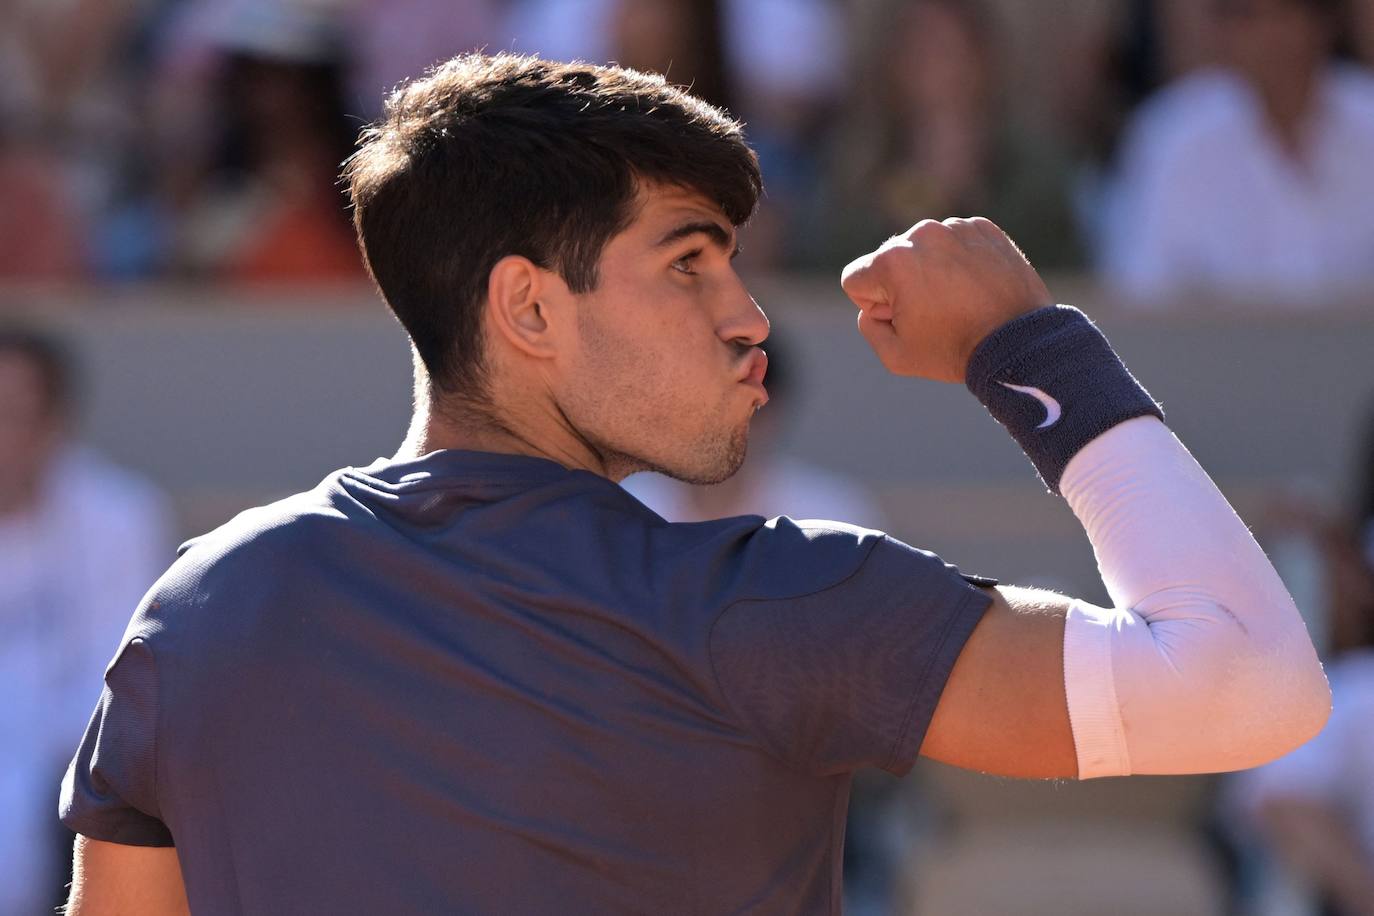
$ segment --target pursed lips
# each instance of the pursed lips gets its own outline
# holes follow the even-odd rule
[[[766,403],[768,396],[763,384],[768,366],[768,358],[765,352],[757,348],[752,348],[744,361],[738,379],[740,383],[750,385],[759,389]]]

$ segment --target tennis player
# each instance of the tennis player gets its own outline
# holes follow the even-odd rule
[[[136,611],[61,792],[62,819],[79,834],[71,914],[359,914],[839,913],[843,827],[852,772],[868,766],[904,775],[919,756],[1017,778],[1186,773],[1250,768],[1314,736],[1329,713],[1329,688],[1298,613],[1260,548],[1089,319],[1054,300],[1014,244],[986,219],[925,221],[847,267],[842,286],[858,307],[858,328],[891,372],[965,384],[1023,447],[1046,486],[1066,499],[1092,542],[1113,608],[980,580],[881,533],[836,522],[744,517],[687,525],[666,523],[614,483],[643,468],[695,482],[721,481],[741,466],[751,417],[765,402],[767,321],[731,267],[737,235],[761,192],[758,168],[736,122],[653,75],[510,56],[463,56],[398,90],[346,169],[361,249],[381,294],[414,341],[419,377],[413,426],[396,456],[331,474],[314,490],[246,513],[188,545]]]

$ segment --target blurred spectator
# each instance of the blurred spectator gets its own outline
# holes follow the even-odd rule
[[[174,230],[175,247],[169,260],[175,272],[245,282],[318,282],[362,279],[361,265],[336,181],[342,161],[352,152],[359,121],[348,116],[344,100],[347,69],[345,23],[337,10],[326,5],[252,0],[197,0],[187,6],[170,32],[160,92],[162,201]]]
[[[853,251],[926,218],[978,215],[990,217],[1016,239],[1039,269],[1056,269],[1076,265],[1081,259],[1070,199],[1068,158],[1049,139],[1014,121],[1014,87],[1003,87],[997,60],[994,21],[982,4],[963,0],[918,0],[885,6],[888,14],[875,19],[872,41],[858,57],[877,69],[865,76],[854,96],[854,116],[841,150],[847,176],[830,209],[842,230],[836,249]]]
[[[597,63],[614,62],[627,67],[664,74],[671,83],[691,87],[693,93],[718,106],[731,109],[733,100],[724,48],[723,6],[727,0],[516,0],[506,24],[511,50],[559,60],[579,59]]]
[[[1374,412],[1366,422],[1365,438],[1359,466],[1362,476],[1357,507],[1356,535],[1360,550],[1371,566],[1374,566]]]
[[[495,0],[464,0],[460,4],[445,0],[352,0],[344,19],[353,63],[348,86],[348,110],[370,121],[380,114],[383,100],[398,83],[417,76],[436,63],[466,51],[488,48],[493,52],[507,48],[510,42],[501,25],[501,4]]]
[[[1246,817],[1242,830],[1256,828],[1269,853],[1317,897],[1327,912],[1344,916],[1374,915],[1374,727],[1374,569],[1345,544],[1332,562],[1348,567],[1337,575],[1348,580],[1342,598],[1352,603],[1333,605],[1339,628],[1348,631],[1336,641],[1341,650],[1327,666],[1333,693],[1333,714],[1323,732],[1302,748],[1262,768],[1237,776],[1233,800]],[[1273,894],[1273,881],[1259,894]]]
[[[1369,535],[1374,529],[1374,420],[1372,416],[1362,457],[1363,491],[1356,524],[1333,522],[1310,513],[1305,524],[1322,557],[1325,600],[1327,670],[1333,693],[1333,714],[1325,729],[1307,745],[1273,763],[1234,777],[1228,802],[1236,818],[1241,847],[1253,858],[1248,891],[1251,898],[1312,896],[1318,903],[1307,911],[1340,916],[1371,916],[1374,912],[1374,558]],[[1280,863],[1281,869],[1264,869],[1269,861]]]
[[[829,0],[521,0],[515,3],[506,26],[507,43],[516,50],[561,59],[580,58],[658,72],[746,122],[746,134],[758,153],[768,191],[757,215],[742,235],[742,264],[758,267],[798,266],[806,263],[818,190],[824,183],[820,152],[825,149],[842,87],[845,20],[841,6]]]
[[[127,52],[137,26],[159,0],[12,0],[0,4],[0,194],[6,203],[0,210],[0,277],[27,280],[61,280],[81,277],[99,263],[98,222],[119,192],[128,150],[137,132],[139,108]]]
[[[716,106],[731,110],[735,108],[733,91],[724,55],[722,0],[617,0],[610,19],[612,58],[622,65],[635,69],[663,73],[671,82],[690,87],[694,94]]]
[[[6,699],[0,712],[0,914],[38,913],[58,900],[70,854],[71,834],[64,832],[56,818],[56,789],[73,746],[79,739],[101,687],[102,672],[137,601],[165,567],[171,555],[169,512],[165,498],[150,485],[71,441],[71,377],[63,353],[53,341],[30,330],[0,327],[0,619],[6,636],[0,650],[0,684]]]
[[[741,265],[748,267],[814,269],[817,248],[824,238],[817,228],[826,222],[824,192],[829,182],[825,152],[830,147],[845,88],[848,23],[843,7],[832,0],[736,0],[725,3],[725,40],[736,99],[735,113],[745,121],[747,137],[758,154],[767,192],[757,215],[742,235]]]
[[[1106,280],[1136,302],[1181,301],[1186,294],[1281,301],[1297,305],[1319,305],[1374,280],[1374,182],[1366,165],[1374,155],[1374,77],[1352,64],[1331,61],[1339,33],[1339,0],[1209,0],[1221,65],[1196,72],[1162,91],[1137,113],[1123,146],[1101,264]]]
[[[610,24],[619,0],[512,0],[502,33],[510,41],[499,46],[523,54],[533,54],[553,60],[581,60],[593,63],[606,63],[614,58]]]
[[[0,279],[26,281],[50,281],[74,278],[81,273],[81,227],[61,171],[42,144],[22,135],[16,135],[8,125],[0,125],[0,194],[4,199],[4,206],[0,208]]]

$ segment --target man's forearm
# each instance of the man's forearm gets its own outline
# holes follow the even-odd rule
[[[986,685],[1002,683],[999,671],[1025,652],[1016,595],[1004,595],[1007,614],[994,603],[960,656],[931,730],[942,754],[975,766],[987,757],[978,731],[940,725],[996,709],[1028,715],[1034,708],[1066,703],[1069,729],[1051,717],[1020,742],[1073,740],[1079,777],[1219,771],[1257,765],[1312,738],[1330,714],[1330,692],[1301,618],[1267,559],[1211,481],[1162,423],[1161,409],[1127,371],[1101,333],[1078,310],[1052,303],[1042,281],[1014,244],[992,222],[975,218],[922,222],[846,267],[841,284],[860,310],[858,328],[883,363],[893,373],[964,383],[1021,445],[1051,490],[1063,494],[1085,527],[1117,609],[1102,609],[1073,601],[1053,649],[1056,668],[1062,656],[1062,683],[1025,685],[1017,702],[982,702]]]
[[[1062,492],[1088,534],[1115,609],[1102,609],[1077,601],[1066,618],[1064,652],[1065,682],[1081,777],[1230,770],[1252,766],[1281,755],[1316,734],[1330,709],[1329,691],[1301,617],[1267,558],[1211,480],[1164,424],[1157,405],[1127,371],[1100,332],[1077,310],[1057,305],[1024,315],[992,334],[971,357],[967,385],[1018,440],[1050,488]]]
[[[1065,623],[1065,672],[1082,776],[1220,771],[1250,767],[1278,757],[1316,735],[1330,712],[1330,692],[1300,615],[1267,558],[1211,480],[1170,431],[1154,418],[1139,418],[1118,426],[1087,446],[1067,467],[1063,484],[1065,497],[1087,532],[1115,609],[1101,609],[1076,601]],[[1104,718],[1107,678],[1115,695],[1115,717]]]

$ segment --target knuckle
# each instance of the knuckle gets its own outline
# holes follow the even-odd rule
[[[909,254],[911,249],[907,246],[895,247],[886,248],[878,253],[873,259],[870,265],[870,269],[875,277],[888,277]]]
[[[983,217],[978,217],[979,227],[986,233],[1001,239],[1009,239],[1006,233],[997,223],[990,219]]]
[[[924,219],[913,226],[907,233],[907,238],[914,240],[920,240],[924,241],[942,237],[947,233],[948,229],[942,222],[932,219]]]

